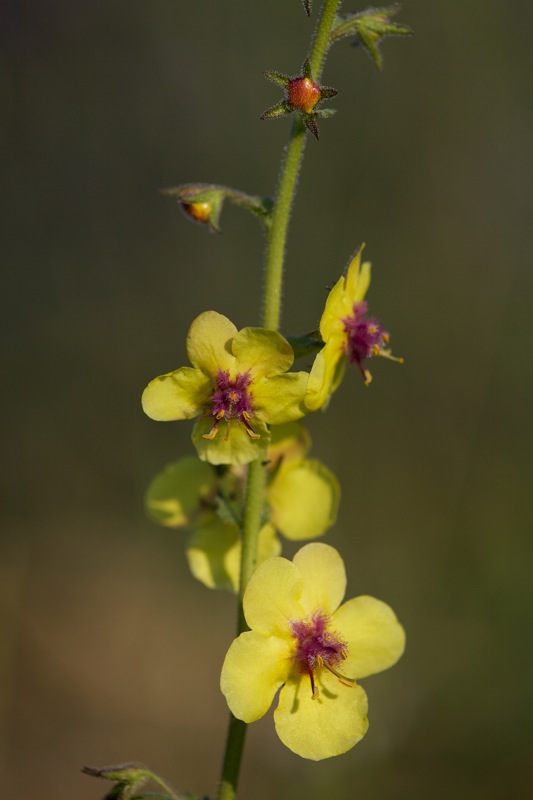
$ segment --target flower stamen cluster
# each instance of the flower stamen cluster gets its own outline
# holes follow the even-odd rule
[[[327,615],[317,610],[307,619],[290,621],[290,628],[296,643],[296,648],[293,658],[300,672],[309,676],[312,690],[312,699],[315,700],[320,696],[315,677],[316,672],[321,668],[325,668],[338,678],[343,685],[350,687],[355,686],[355,680],[344,676],[335,667],[348,657],[348,644],[340,638],[338,634],[328,629],[329,619]]]
[[[228,371],[218,370],[215,387],[209,401],[213,404],[211,414],[215,417],[215,421],[209,432],[201,435],[208,440],[213,440],[218,432],[219,422],[224,419],[228,422],[234,419],[243,424],[251,439],[256,440],[260,438],[260,434],[255,433],[250,423],[254,415],[253,395],[247,390],[252,381],[249,372],[238,374],[232,381]],[[229,435],[229,426],[225,435]]]
[[[391,336],[378,319],[374,317],[366,317],[368,305],[366,301],[361,301],[353,303],[353,314],[342,319],[347,339],[345,347],[349,363],[356,364],[362,375],[367,386],[373,380],[370,372],[363,367],[363,360],[377,356],[385,357],[398,362],[402,363],[403,359],[393,357],[387,347]]]

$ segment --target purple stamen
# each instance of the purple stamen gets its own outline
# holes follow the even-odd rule
[[[379,354],[384,351],[390,335],[376,318],[366,316],[368,304],[364,301],[353,303],[353,315],[342,319],[348,337],[346,347],[350,364],[356,363],[365,378],[367,376],[362,365],[363,360]]]
[[[348,686],[353,682],[349,679],[344,679],[337,671],[336,666],[347,657],[347,644],[335,633],[328,629],[329,617],[323,613],[317,611],[309,618],[290,622],[292,635],[296,641],[296,648],[293,657],[301,673],[310,677],[313,698],[318,697],[318,690],[315,683],[315,672],[323,666],[328,669]]]
[[[228,371],[219,370],[216,377],[215,387],[209,399],[212,406],[209,413],[216,419],[209,433],[204,434],[204,438],[213,439],[217,434],[219,421],[223,419],[228,422],[235,419],[244,424],[251,438],[260,438],[251,428],[250,421],[254,415],[253,396],[248,388],[252,382],[249,372],[237,374],[233,381]]]

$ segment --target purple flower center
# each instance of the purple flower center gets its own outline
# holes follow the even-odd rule
[[[318,610],[309,619],[290,621],[291,631],[296,643],[296,647],[293,657],[301,673],[310,676],[313,700],[317,698],[319,694],[315,679],[316,672],[321,668],[326,668],[335,675],[343,683],[348,686],[354,685],[355,681],[340,674],[336,669],[339,663],[347,657],[348,653],[347,643],[340,638],[338,634],[328,629],[329,617]]]
[[[363,360],[383,353],[389,340],[389,335],[378,319],[366,316],[368,304],[364,301],[354,303],[352,316],[347,317],[342,320],[348,337],[346,347],[350,364],[356,363],[366,380],[368,376],[362,365]]]
[[[252,379],[249,372],[240,373],[232,380],[228,371],[219,370],[215,380],[215,387],[209,399],[212,406],[209,414],[216,418],[214,424],[209,433],[202,435],[207,439],[214,439],[218,431],[219,421],[224,420],[228,422],[235,419],[244,424],[248,433],[252,439],[256,439],[260,436],[254,432],[250,425],[250,421],[254,415],[253,396],[249,389]]]

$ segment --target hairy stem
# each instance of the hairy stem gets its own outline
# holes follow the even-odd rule
[[[289,141],[281,163],[277,195],[274,204],[266,247],[264,299],[263,304],[263,327],[278,331],[280,322],[283,273],[288,226],[297,186],[297,180],[304,153],[307,131],[300,117],[296,115],[291,127]],[[242,547],[238,618],[238,633],[247,630],[242,603],[244,592],[256,565],[258,541],[264,505],[265,469],[263,464],[257,461],[250,465],[245,503]],[[246,724],[230,715],[218,800],[235,800],[246,732]],[[309,56],[313,77],[318,80],[322,71],[329,44],[330,32],[341,0],[325,0]]]
[[[272,212],[271,224],[268,234],[265,263],[265,281],[263,315],[263,327],[278,331],[280,319],[284,264],[288,226],[296,192],[298,176],[303,158],[307,134],[307,130],[299,115],[293,121],[290,132],[289,141],[281,164],[277,194]],[[325,0],[321,16],[309,57],[313,78],[318,81],[322,72],[330,42],[330,32],[341,0]]]

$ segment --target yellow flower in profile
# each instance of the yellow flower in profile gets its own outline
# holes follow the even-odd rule
[[[339,279],[328,296],[320,324],[320,333],[325,345],[316,357],[311,370],[305,402],[308,409],[312,411],[326,407],[332,394],[336,391],[343,378],[347,360],[358,365],[367,386],[372,380],[371,374],[363,365],[363,360],[376,356],[382,356],[403,364],[403,359],[393,357],[388,346],[390,336],[376,317],[367,317],[367,305],[364,298],[370,283],[371,264],[365,261],[361,266],[361,256],[364,245],[351,260],[346,274]]]
[[[248,327],[240,331],[224,316],[213,311],[201,313],[193,322],[187,335],[187,351],[192,367],[184,367],[156,378],[144,390],[142,398],[143,409],[148,416],[159,421],[166,421],[199,418],[194,427],[192,437],[200,458],[213,464],[245,464],[264,456],[270,436],[267,425],[284,423],[301,418],[307,411],[304,402],[308,373],[288,373],[294,359],[292,348],[282,335],[270,330]]]
[[[305,758],[319,760],[342,754],[354,746],[366,733],[368,726],[366,692],[355,681],[394,665],[404,652],[405,638],[403,629],[388,605],[369,596],[361,596],[342,603],[346,586],[345,565],[336,549],[322,543],[311,543],[300,549],[292,561],[279,557],[267,559],[256,569],[245,591],[243,609],[250,630],[240,635],[230,646],[222,668],[221,689],[234,716],[248,723],[257,720],[266,713],[280,688],[278,708],[273,712],[276,730],[282,742],[295,753]]]

